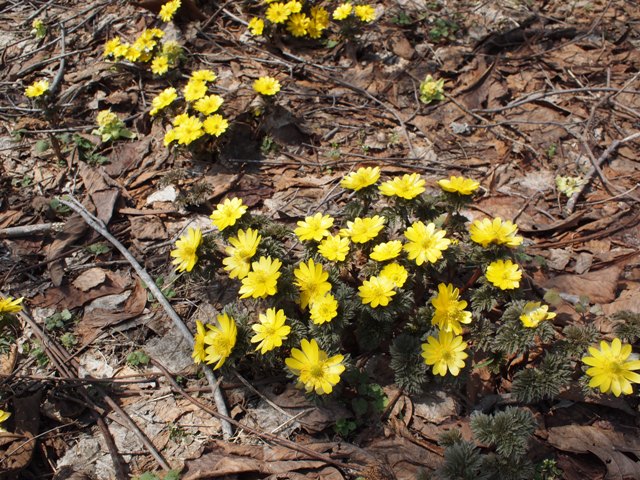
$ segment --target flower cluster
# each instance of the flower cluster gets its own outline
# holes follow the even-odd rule
[[[412,337],[413,349],[391,351],[392,356],[409,355],[433,376],[457,376],[490,345],[494,354],[520,352],[553,339],[553,320],[557,315],[539,301],[530,301],[519,288],[523,275],[513,251],[524,243],[514,223],[497,218],[466,222],[459,209],[481,187],[475,180],[453,176],[431,186],[417,173],[382,179],[379,167],[362,167],[346,175],[340,182],[358,208],[345,207],[345,211],[355,213],[335,217],[319,210],[297,221],[292,231],[250,211],[240,198],[228,198],[216,206],[211,216],[218,240],[205,243],[217,251],[202,257],[215,260],[211,268],[225,272],[238,295],[213,326],[197,322],[193,359],[220,367],[231,358],[241,362],[246,355],[263,355],[269,365],[284,365],[306,391],[321,395],[334,392],[351,364],[349,345],[353,335],[362,348],[375,348],[390,338]],[[591,386],[616,395],[632,393],[632,383],[640,383],[640,361],[631,356],[631,347],[616,340],[610,345],[604,342],[583,358]],[[171,254],[178,270],[190,271],[198,260],[198,249],[205,248],[200,231],[193,229],[180,239]],[[373,336],[382,339],[372,347],[363,347]],[[525,372],[537,374],[537,370],[524,368]]]
[[[229,123],[218,111],[224,102],[222,97],[209,91],[210,85],[217,77],[213,71],[205,69],[193,72],[183,89],[181,98],[183,106],[182,112],[174,116],[171,121],[172,127],[165,132],[164,143],[167,147],[175,144],[188,146],[197,140],[207,136],[217,138],[227,130]],[[153,117],[170,106],[177,110],[176,101],[180,99],[177,90],[172,86],[161,91],[152,101],[152,108],[150,113]]]
[[[420,101],[426,104],[428,104],[434,101],[440,101],[444,99],[444,79],[436,80],[430,75],[427,75],[424,80],[420,85]]]
[[[169,70],[174,68],[178,65],[182,52],[181,46],[176,42],[172,40],[166,41],[162,41],[165,34],[163,30],[156,28],[143,30],[133,43],[124,42],[120,37],[115,37],[107,41],[104,48],[103,57],[109,59],[116,61],[126,60],[132,62],[149,63],[152,73],[159,76],[165,75]]]
[[[372,23],[376,18],[376,11],[370,4],[354,5],[348,2],[338,5],[332,13],[322,6],[295,0],[284,2],[273,0],[265,0],[266,6],[264,18],[254,17],[249,21],[248,30],[253,35],[259,36],[269,32],[276,31],[281,28],[294,37],[308,37],[314,39],[322,38],[324,31],[329,27],[331,18],[338,21],[349,23],[353,22]]]

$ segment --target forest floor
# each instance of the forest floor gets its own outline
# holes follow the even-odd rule
[[[219,419],[207,412],[215,408],[209,386],[193,364],[190,349],[159,303],[152,298],[127,259],[58,199],[70,193],[99,218],[151,276],[193,333],[196,319],[222,308],[230,292],[225,284],[200,285],[174,277],[168,252],[188,225],[211,229],[209,214],[224,198],[238,196],[253,210],[295,228],[296,221],[321,209],[337,217],[346,198],[337,183],[358,166],[380,166],[385,176],[419,172],[433,191],[439,179],[459,174],[480,181],[482,190],[469,213],[513,220],[526,240],[526,251],[539,265],[531,275],[540,288],[560,291],[556,326],[591,323],[605,339],[614,332],[616,312],[640,312],[640,141],[640,19],[637,2],[620,0],[472,1],[386,0],[376,8],[380,17],[352,39],[317,42],[251,37],[244,24],[260,8],[243,3],[186,2],[173,23],[161,24],[156,16],[161,1],[0,1],[0,288],[4,296],[24,297],[25,311],[0,340],[0,405],[13,414],[4,426],[15,434],[0,434],[0,470],[25,478],[115,478],[174,468],[186,478],[343,479],[354,473],[339,464],[359,465],[365,478],[427,478],[443,461],[440,433],[458,427],[470,439],[469,413],[511,403],[508,378],[496,384],[486,369],[478,368],[464,394],[433,388],[420,395],[406,395],[387,379],[377,378],[391,403],[380,419],[343,436],[333,425],[354,413],[339,402],[315,405],[287,377],[253,378],[238,371],[218,378],[231,417],[246,426],[224,440]],[[579,388],[563,391],[555,400],[529,406],[539,425],[529,445],[532,460],[553,459],[565,479],[640,479],[638,397],[584,396]],[[157,78],[143,66],[105,61],[104,42],[118,35],[131,41],[145,28],[160,26],[189,52],[180,72],[209,68],[217,72],[216,91],[224,97],[224,113],[232,125],[211,150],[175,155],[162,145],[166,125],[149,115],[151,99],[169,83],[180,84],[181,77]],[[137,137],[104,144],[93,133],[97,111],[109,108],[118,114]],[[53,80],[60,71],[55,111],[45,114],[24,96],[24,88],[39,78]],[[419,84],[429,74],[445,80],[446,99],[425,105],[419,101]],[[265,109],[250,85],[264,74],[278,78],[283,89]],[[555,186],[558,176],[579,178],[584,185],[570,197]],[[295,452],[289,442],[259,440],[254,432],[269,432],[312,449]],[[49,30],[42,40],[30,34],[33,19],[42,18]],[[371,465],[386,465],[388,474],[377,473]]]

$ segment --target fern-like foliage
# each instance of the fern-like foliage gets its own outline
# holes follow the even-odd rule
[[[446,448],[444,454],[444,463],[436,474],[444,480],[489,480],[490,476],[484,467],[484,457],[472,442],[461,441]]]
[[[498,300],[496,299],[495,290],[492,286],[484,282],[473,291],[471,295],[471,309],[473,313],[478,314],[488,312],[498,305]]]
[[[511,304],[504,312],[501,319],[501,325],[497,331],[493,346],[495,350],[509,354],[523,353],[534,346],[538,337],[544,342],[548,341],[554,337],[555,333],[551,322],[543,321],[537,327],[533,328],[524,327],[519,317],[522,313],[524,305],[523,302],[517,301]]]
[[[516,459],[526,455],[528,439],[535,429],[536,425],[535,419],[529,410],[509,407],[507,409],[492,416],[476,412],[471,417],[470,425],[475,437],[482,443],[492,445],[500,456]]]
[[[421,356],[421,343],[419,339],[413,336],[405,334],[400,334],[394,341],[390,348],[391,359],[390,366],[394,372],[396,384],[402,389],[408,393],[413,394],[421,392],[425,383],[427,368]]]
[[[640,336],[640,313],[636,313],[629,311],[622,311],[613,315],[613,319],[618,322],[615,328],[617,335],[622,339],[626,340],[630,343],[634,343]]]
[[[548,353],[541,362],[539,367],[524,369],[516,373],[512,386],[512,393],[516,400],[527,403],[537,402],[546,398],[554,398],[560,391],[571,379],[572,372],[570,361],[564,353],[557,352],[555,353]]]
[[[474,345],[478,351],[490,351],[493,345],[496,328],[492,322],[483,316],[474,315],[474,319],[470,325],[470,337],[473,339]]]
[[[535,468],[531,461],[525,457],[515,458],[489,454],[484,459],[484,465],[485,471],[491,480],[530,480],[534,478],[535,472]]]
[[[565,339],[558,344],[558,349],[565,352],[565,354],[573,358],[579,358],[587,350],[588,346],[593,345],[599,337],[599,333],[595,326],[590,324],[585,326],[571,325],[564,328],[563,332]]]

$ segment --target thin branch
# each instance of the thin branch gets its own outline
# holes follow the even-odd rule
[[[194,342],[194,337],[158,287],[154,281],[146,271],[124,246],[124,245],[111,235],[103,222],[94,216],[77,200],[70,195],[67,200],[60,199],[60,202],[82,216],[85,222],[112,244],[129,262],[143,282],[165,311],[188,344],[192,345]],[[214,374],[209,366],[204,366],[205,375],[211,387],[216,406],[221,414],[228,416],[228,412],[225,401]],[[221,421],[224,436],[225,440],[233,435],[233,430],[229,422]]]

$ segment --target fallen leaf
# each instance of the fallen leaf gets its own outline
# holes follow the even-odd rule
[[[101,268],[96,267],[87,270],[80,274],[72,283],[73,286],[84,292],[85,292],[104,283],[107,277],[105,270]]]
[[[628,311],[640,314],[640,284],[635,282],[629,283],[627,289],[622,291],[615,301],[602,307],[605,314],[609,316],[622,311]]]
[[[558,290],[563,293],[567,293],[579,296],[588,296],[591,303],[608,303],[614,301],[617,288],[618,279],[622,270],[619,266],[614,266],[591,272],[581,275],[577,275],[567,274],[554,277],[546,281],[543,285],[546,288],[553,288]]]
[[[53,242],[47,248],[47,252],[46,259],[48,263],[48,269],[50,277],[54,286],[58,287],[62,284],[62,280],[64,276],[64,270],[65,264],[64,259],[60,258],[61,254],[77,240],[82,237],[87,229],[86,224],[79,215],[72,215],[65,223],[62,231],[57,233]]]
[[[583,426],[579,425],[570,425],[548,428],[548,443],[561,450],[577,453],[591,453],[597,456],[605,465],[607,469],[606,480],[640,480],[640,462],[631,459],[640,457],[640,429],[618,425],[605,424],[604,426],[600,425]]]
[[[15,397],[13,403],[12,421],[13,425],[12,432],[7,435],[18,434],[19,438],[7,444],[5,448],[0,448],[0,463],[3,473],[13,472],[14,474],[27,467],[31,461],[36,444],[34,437],[38,436],[40,420],[40,400],[43,392],[39,390],[29,396],[23,397]]]

